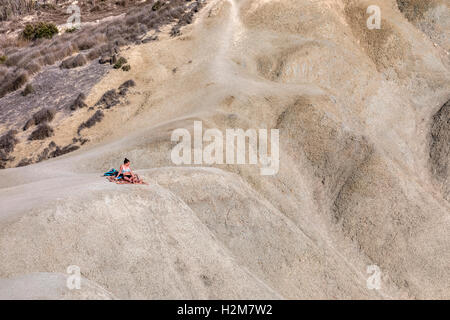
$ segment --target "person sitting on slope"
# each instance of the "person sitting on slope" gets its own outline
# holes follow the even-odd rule
[[[118,180],[120,175],[122,174],[125,181],[127,181],[131,183],[138,183],[140,182],[138,176],[132,172],[130,165],[130,159],[129,161],[126,157],[124,160],[124,164],[120,166],[120,169],[118,174],[115,179],[116,180]]]

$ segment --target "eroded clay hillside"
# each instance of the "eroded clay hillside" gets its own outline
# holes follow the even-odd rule
[[[450,297],[449,110],[450,106],[449,9],[447,1],[245,0],[210,0],[198,11],[193,22],[172,32],[175,22],[159,29],[157,41],[128,43],[119,50],[131,68],[127,73],[120,69],[98,70],[81,107],[68,115],[56,114],[53,135],[29,142],[21,127],[16,137],[20,141],[9,155],[18,159],[29,158],[36,163],[38,155],[54,141],[63,146],[78,138],[76,151],[23,167],[0,169],[0,297],[8,297],[14,288],[14,297],[109,298],[271,298],[441,299]],[[181,127],[193,132],[194,121],[202,121],[203,128],[279,129],[280,170],[273,176],[262,176],[257,165],[203,165],[177,166],[171,161],[172,131]],[[100,178],[101,173],[118,166],[124,157],[131,159],[133,167],[150,185],[117,185]],[[81,291],[71,291],[64,287],[67,266],[78,265],[83,278]],[[376,264],[383,275],[379,291],[367,288],[367,267]],[[368,6],[377,5],[381,11],[381,29],[367,29]],[[117,90],[129,79],[134,81],[123,96],[104,96],[105,92]],[[94,124],[79,131],[79,125],[94,116],[101,108],[102,116]],[[6,124],[3,133],[27,119],[25,115],[19,122]],[[113,103],[111,107],[99,106],[98,102]]]

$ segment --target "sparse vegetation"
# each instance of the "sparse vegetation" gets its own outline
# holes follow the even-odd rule
[[[128,80],[124,82],[124,83],[120,85],[118,89],[119,91],[119,95],[125,95],[128,91],[130,87],[134,87],[136,85],[134,81],[135,80]]]
[[[42,140],[51,136],[54,134],[54,130],[46,123],[42,124],[32,132],[28,139],[29,140]]]
[[[22,87],[28,80],[28,75],[25,70],[21,69],[17,69],[8,73],[3,79],[0,85],[0,98],[4,96],[4,95],[8,93],[16,90]]]
[[[84,128],[89,128],[93,127],[96,123],[100,122],[104,117],[104,113],[100,110],[97,110],[92,117],[90,117],[87,121],[82,123],[79,127],[78,130],[78,134],[80,134],[81,130],[86,129]]]
[[[23,159],[18,163],[16,167],[22,167],[28,165],[32,163],[32,159],[30,158],[25,158]]]
[[[4,167],[4,166],[3,162],[8,161],[9,158],[5,151],[0,149],[0,169],[3,169]]]
[[[39,72],[41,68],[41,65],[39,63],[32,61],[25,65],[24,68],[27,72],[30,76],[31,75],[35,74]]]
[[[86,55],[79,53],[81,54],[76,55],[76,56],[65,59],[61,64],[60,67],[63,68],[69,69],[79,67],[84,65],[88,62],[85,56]]]
[[[43,109],[34,114],[33,117],[35,124],[38,125],[43,123],[50,122],[53,120],[56,113],[56,111],[52,109],[46,108],[44,109]]]
[[[4,21],[16,16],[18,16],[29,13],[35,10],[37,4],[35,0],[2,0],[0,6],[0,21]]]
[[[35,91],[31,84],[28,84],[24,87],[26,88],[22,91],[22,95],[25,96],[29,95],[30,94],[35,92]]]
[[[84,101],[86,97],[85,96],[83,93],[80,93],[73,103],[70,107],[71,108],[69,109],[73,111],[78,109],[81,108],[87,107],[86,103]]]
[[[123,88],[125,88],[134,87],[136,84],[134,80],[130,79],[131,80],[128,80],[123,83],[119,86],[119,90]]]
[[[199,0],[191,1],[182,0],[162,1],[150,1],[143,3],[133,0],[129,0],[126,7],[119,6],[127,11],[125,17],[96,25],[83,27],[82,33],[70,28],[60,36],[56,36],[58,30],[52,23],[42,22],[29,24],[18,38],[14,39],[10,37],[0,39],[1,54],[0,59],[0,66],[6,66],[6,69],[0,69],[0,76],[4,79],[0,84],[0,98],[9,92],[19,89],[27,82],[28,76],[39,72],[43,66],[50,65],[64,60],[63,68],[67,67],[71,68],[83,65],[89,61],[100,58],[102,63],[109,62],[118,69],[122,68],[127,62],[119,63],[115,56],[119,51],[119,47],[132,43],[144,43],[157,40],[157,36],[143,38],[149,29],[157,29],[161,26],[175,21],[177,26],[174,30],[173,36],[181,34],[180,29],[183,25],[191,23],[193,14],[203,5]],[[2,8],[13,8],[18,15],[36,10],[28,5],[34,1],[22,0],[6,0],[6,6],[0,3],[0,21],[2,13]],[[100,11],[107,12],[112,10],[107,1],[98,3]],[[83,12],[87,11],[92,8],[94,2],[80,2]],[[49,21],[45,14],[51,7],[44,10],[42,6],[37,10],[44,13],[43,18]],[[84,56],[71,57],[74,53],[82,54]],[[62,10],[57,5],[55,10]],[[152,7],[158,10],[153,11]],[[34,41],[24,40],[29,39]]]
[[[72,139],[72,143],[76,143],[78,142],[81,144],[79,145],[84,145],[85,143],[89,141],[90,140],[85,138],[79,137],[75,137]]]
[[[28,120],[25,124],[23,128],[23,131],[26,131],[27,130],[35,124],[34,119],[32,118]]]
[[[36,162],[40,162],[49,158],[50,156],[50,152],[55,150],[57,147],[56,143],[53,141],[51,141],[48,146],[49,147],[44,148],[44,150],[38,155],[37,160]]]
[[[45,124],[43,123],[51,122],[54,118],[56,111],[53,109],[45,108],[35,113],[26,123],[23,128],[24,131],[28,130],[31,126],[36,125]]]
[[[171,30],[170,34],[172,37],[179,36],[181,33],[181,27],[191,24],[193,21],[194,14],[200,10],[204,3],[197,1],[190,5],[188,10],[184,12],[185,11],[180,11],[176,9],[173,9],[170,13],[173,18],[177,18],[178,20],[177,24],[174,25]]]
[[[17,145],[18,140],[16,137],[17,131],[15,130],[11,130],[7,132],[7,133],[0,137],[0,151],[1,151],[6,155],[14,150],[16,143]],[[1,157],[4,158],[5,156]]]
[[[103,56],[99,59],[99,63],[102,64],[111,63],[112,59],[112,58],[107,56]]]
[[[70,144],[66,146],[62,148],[61,148],[58,146],[56,146],[56,149],[49,154],[49,156],[50,158],[55,157],[57,157],[74,151],[80,148],[79,146],[71,144]]]
[[[120,102],[119,99],[119,97],[115,89],[111,89],[104,93],[102,97],[100,99],[96,104],[96,106],[102,106],[106,109],[108,109],[116,105]]]
[[[131,68],[132,67],[128,64],[123,66],[122,65],[122,70],[125,71],[129,71]]]
[[[75,143],[80,142],[80,144],[82,144],[88,140],[86,139],[78,139],[74,138],[72,143],[63,147],[57,146],[55,142],[53,141],[38,155],[36,161],[34,162],[40,162],[47,159],[57,157],[68,153],[76,150],[80,148],[80,146],[75,144]]]
[[[93,48],[97,43],[96,39],[91,37],[85,36],[75,40],[75,42],[79,50],[87,50]]]
[[[178,25],[174,25],[176,26],[173,26],[170,32],[170,36],[173,37],[175,37],[181,35],[180,27]]]

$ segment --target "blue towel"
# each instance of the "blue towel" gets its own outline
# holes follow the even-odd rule
[[[107,172],[104,173],[104,176],[112,176],[117,177],[118,173],[120,172],[113,168]],[[123,177],[122,173],[118,178],[118,179],[122,179]]]

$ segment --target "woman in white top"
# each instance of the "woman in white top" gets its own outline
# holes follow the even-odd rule
[[[130,165],[130,160],[129,160],[126,158],[125,157],[124,164],[120,166],[120,169],[118,174],[116,178],[114,179],[118,180],[120,175],[122,174],[124,179],[125,180],[132,183],[137,183],[139,182],[139,178],[132,172]]]

